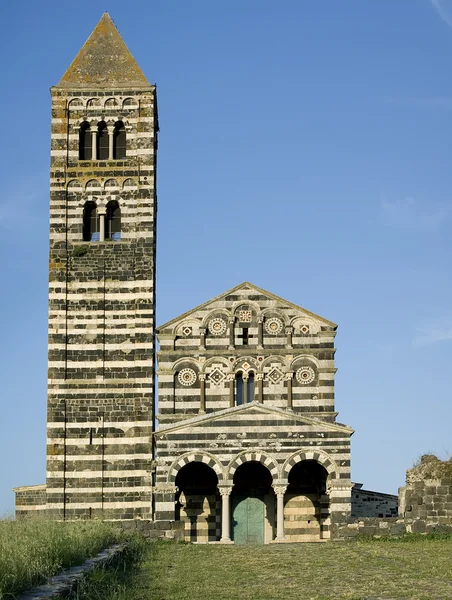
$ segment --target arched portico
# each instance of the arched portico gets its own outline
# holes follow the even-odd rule
[[[202,462],[196,462],[186,463],[178,472],[175,479],[176,488],[175,503],[175,520],[184,522],[184,540],[192,542],[208,542],[219,541],[220,537],[221,507],[218,486],[218,477],[213,468]]]

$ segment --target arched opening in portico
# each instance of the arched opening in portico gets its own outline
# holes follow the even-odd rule
[[[184,522],[184,540],[192,542],[202,542],[219,541],[221,533],[221,501],[218,489],[218,476],[212,468],[201,462],[193,462],[187,464],[180,469],[176,477],[175,483],[177,490],[176,495],[175,520]]]
[[[329,537],[328,527],[325,522],[329,515],[329,499],[327,495],[326,485],[328,473],[324,467],[315,460],[305,460],[295,464],[289,472],[287,489],[284,501],[284,531],[286,540],[295,542],[304,541],[315,541]]]
[[[272,487],[273,478],[269,470],[261,463],[257,461],[248,461],[238,467],[234,474],[233,480],[234,484],[231,499],[231,539],[237,544],[253,543],[258,544],[268,543],[274,538],[275,516],[275,497]]]

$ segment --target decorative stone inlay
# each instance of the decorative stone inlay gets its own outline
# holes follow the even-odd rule
[[[194,384],[196,382],[197,378],[196,372],[193,369],[189,368],[185,368],[180,371],[178,375],[178,379],[179,383],[185,386],[190,386]]]
[[[278,383],[283,379],[284,375],[282,371],[278,368],[277,367],[273,367],[268,374],[267,377],[273,384],[277,384]]]
[[[309,325],[305,324],[302,324],[300,327],[300,333],[304,335],[305,335],[309,334],[310,330]]]
[[[313,382],[315,378],[315,374],[314,370],[310,367],[308,366],[304,366],[299,368],[296,372],[296,378],[299,383],[303,385],[307,385]]]
[[[271,317],[271,318],[265,320],[265,328],[267,332],[268,333],[272,335],[276,335],[280,333],[281,332],[283,328],[283,324],[282,320],[276,317]]]
[[[238,317],[240,322],[248,323],[251,322],[252,318],[252,311],[250,310],[240,310],[238,313]]]
[[[246,372],[251,366],[248,362],[244,362],[241,366]]]
[[[186,336],[187,336],[191,335],[192,331],[192,328],[188,326],[186,326],[182,329],[182,333]]]
[[[219,317],[215,317],[209,321],[208,326],[209,331],[212,335],[217,336],[223,335],[226,331],[227,327],[225,320]]]
[[[218,385],[219,384],[225,379],[225,374],[217,367],[215,367],[211,372],[209,375],[209,379],[214,383]]]

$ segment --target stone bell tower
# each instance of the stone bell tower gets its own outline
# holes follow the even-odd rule
[[[50,193],[49,332],[47,455],[47,515],[52,518],[68,519],[97,517],[108,519],[150,518],[152,497],[151,473],[152,451],[151,442],[154,414],[154,331],[155,281],[157,113],[156,88],[149,83],[126,46],[109,15],[105,13],[59,83],[51,89],[52,114]]]

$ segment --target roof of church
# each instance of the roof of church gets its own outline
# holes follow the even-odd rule
[[[226,291],[202,304],[165,323],[157,327],[157,333],[170,326],[184,319],[188,316],[205,307],[233,293],[238,290],[243,289],[254,290],[273,299],[279,304],[289,306],[313,318],[321,321],[327,325],[336,329],[338,325],[304,308],[286,300],[249,282],[245,281],[231,289]]]
[[[92,33],[81,49],[56,87],[61,88],[103,88],[107,87],[111,89],[120,88],[150,87],[150,84],[146,78],[127,47],[108,13],[105,12]]]

